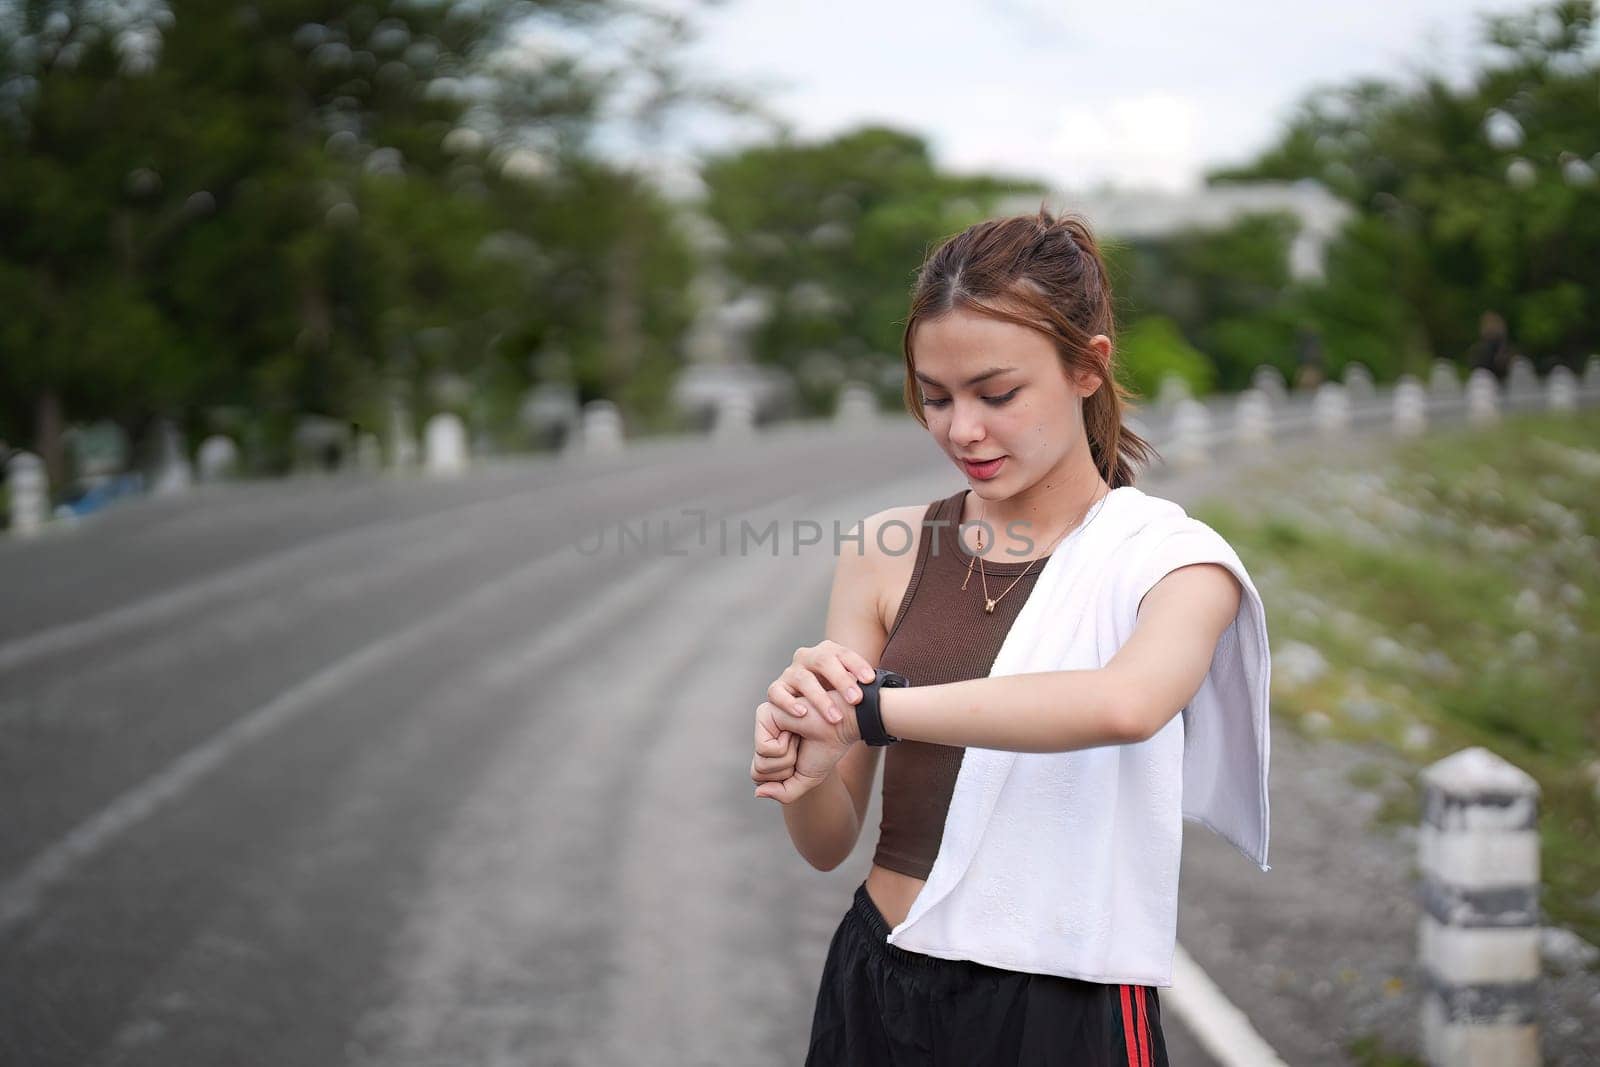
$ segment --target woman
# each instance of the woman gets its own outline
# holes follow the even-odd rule
[[[969,484],[931,504],[889,508],[864,520],[857,551],[840,551],[821,643],[799,649],[756,711],[755,795],[779,800],[795,848],[821,871],[844,862],[861,833],[880,748],[886,750],[880,833],[870,872],[832,939],[814,1011],[807,1064],[1166,1064],[1156,987],[1170,984],[1181,815],[1205,821],[1265,867],[1265,623],[1253,585],[1224,541],[1175,505],[1134,489],[1134,462],[1148,462],[1152,447],[1120,423],[1126,401],[1114,379],[1112,298],[1103,261],[1086,223],[1041,213],[982,222],[943,243],[921,268],[904,334],[907,405]],[[883,688],[879,668],[905,676],[910,688]]]

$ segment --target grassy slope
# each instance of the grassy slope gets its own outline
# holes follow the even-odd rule
[[[1542,786],[1543,904],[1550,919],[1600,944],[1600,511],[1600,413],[1575,416],[1516,416],[1491,429],[1448,428],[1411,441],[1375,442],[1308,471],[1277,470],[1226,502],[1206,501],[1191,511],[1234,544],[1266,601],[1274,655],[1274,713],[1303,730],[1382,744],[1407,758],[1413,771],[1399,781],[1378,770],[1351,785],[1388,794],[1381,818],[1391,822],[1418,818],[1416,769],[1466,746],[1483,745],[1532,774]],[[1315,657],[1297,641],[1319,652],[1327,668],[1318,674]],[[1313,665],[1296,671],[1295,658]]]

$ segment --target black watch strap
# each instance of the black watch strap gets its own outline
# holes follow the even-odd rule
[[[880,748],[901,739],[886,732],[882,719],[879,698],[881,688],[898,688],[911,686],[909,680],[903,675],[881,668],[876,668],[874,680],[861,686],[862,698],[856,706],[857,722],[861,738],[866,744]]]

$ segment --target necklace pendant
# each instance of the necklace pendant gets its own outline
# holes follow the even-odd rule
[[[996,605],[996,601],[992,599],[986,599],[984,609],[986,614],[992,614]]]

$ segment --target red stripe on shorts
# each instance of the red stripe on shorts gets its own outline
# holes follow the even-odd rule
[[[1129,985],[1123,984],[1118,987],[1120,993],[1126,1056],[1128,1067],[1146,1067],[1137,1047],[1136,1026]]]
[[[1149,1036],[1145,997],[1146,989],[1142,986],[1136,986],[1135,990],[1138,1001],[1138,1014],[1139,1020],[1138,1031],[1141,1061],[1142,1067],[1150,1067],[1151,1042]]]

